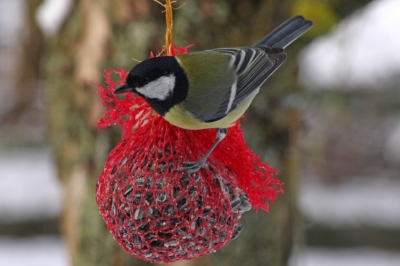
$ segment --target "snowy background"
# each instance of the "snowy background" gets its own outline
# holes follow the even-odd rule
[[[386,90],[392,90],[400,71],[400,36],[397,32],[400,27],[400,0],[376,0],[343,21],[328,34],[317,39],[304,49],[299,60],[301,82],[310,92],[327,91],[332,92],[346,90],[352,92],[367,91],[378,94],[368,95],[351,103],[344,120],[335,107],[314,106],[305,109],[304,113],[310,128],[302,143],[310,158],[304,167],[299,194],[299,206],[305,217],[307,227],[322,226],[336,230],[363,227],[396,232],[400,231],[400,111],[396,109],[383,116],[368,99],[379,97]],[[64,201],[62,187],[57,177],[51,150],[44,144],[44,124],[25,126],[0,126],[0,228],[8,228],[9,224],[58,218]],[[44,235],[33,232],[23,237],[16,237],[0,229],[0,265],[10,266],[19,265],[42,265],[65,266],[69,264],[66,246],[59,234],[48,229]],[[383,266],[400,265],[400,251],[361,245],[357,247],[344,247],[314,246],[296,250],[291,257],[291,266],[319,266],[342,265]],[[12,54],[18,54],[18,31],[23,29],[23,0],[0,0],[0,59],[0,118],[13,104],[13,85],[10,78],[9,68],[13,61]],[[71,6],[72,0],[46,0],[36,17],[46,35],[54,35]],[[21,138],[28,139],[29,147],[17,144]],[[331,177],[333,172],[343,178]],[[342,155],[342,151],[348,151],[350,155]],[[359,161],[348,161],[358,156]],[[319,152],[323,152],[324,156],[319,156]]]

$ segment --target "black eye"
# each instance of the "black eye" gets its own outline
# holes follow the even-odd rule
[[[151,80],[147,77],[145,77],[141,79],[141,83],[144,85],[148,84],[150,81]]]

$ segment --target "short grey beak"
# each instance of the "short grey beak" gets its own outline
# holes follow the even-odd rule
[[[114,94],[119,94],[125,92],[133,92],[133,89],[128,86],[127,84],[124,84],[120,86],[114,91]]]

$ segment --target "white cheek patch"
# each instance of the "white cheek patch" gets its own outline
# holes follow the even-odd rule
[[[172,75],[160,77],[159,79],[155,80],[140,88],[135,89],[147,98],[161,100],[161,101],[166,99],[170,96],[172,95],[175,84],[175,75],[171,74]]]

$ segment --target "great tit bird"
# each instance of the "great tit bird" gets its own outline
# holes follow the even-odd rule
[[[213,128],[217,128],[217,138],[206,154],[198,162],[184,162],[185,166],[177,170],[187,170],[189,174],[197,171],[206,164],[207,158],[218,144],[227,134],[227,128],[233,125],[236,120],[241,117],[259,91],[261,86],[267,79],[286,59],[285,48],[311,28],[314,23],[306,20],[301,16],[297,16],[288,20],[279,26],[252,47],[234,48],[221,48],[172,56],[165,56],[148,59],[136,65],[129,73],[124,84],[116,89],[114,93],[132,92],[136,93],[145,99],[154,110],[170,123],[178,127],[191,130],[197,130]]]

